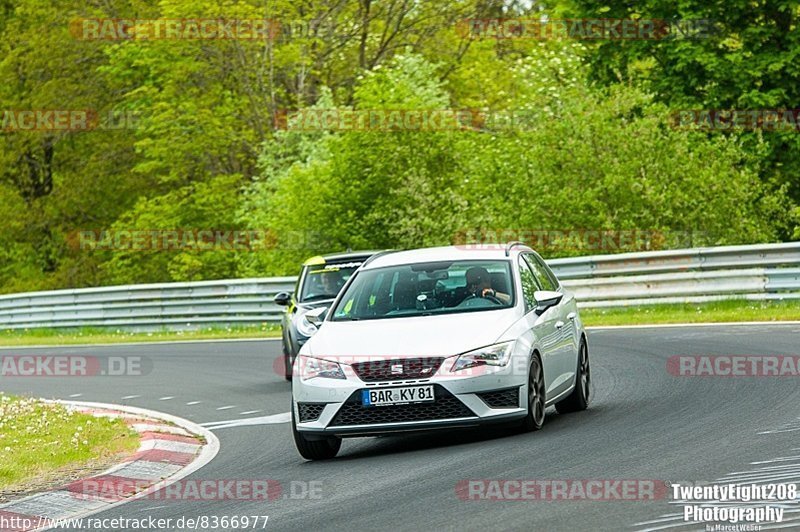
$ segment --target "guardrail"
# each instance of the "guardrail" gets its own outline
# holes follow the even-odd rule
[[[696,303],[735,298],[762,300],[800,298],[800,241],[792,243],[704,248],[556,259],[548,261],[565,286],[574,291],[582,307],[607,307],[664,303]],[[15,294],[0,296],[0,329],[62,328],[67,327],[111,327],[126,330],[178,329],[185,330],[214,325],[260,324],[279,321],[282,308],[271,302],[274,295],[281,291],[294,289],[295,277],[278,277],[197,282],[118,286]]]

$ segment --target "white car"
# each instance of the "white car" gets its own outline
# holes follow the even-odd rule
[[[475,426],[487,423],[512,423],[529,432],[543,427],[546,406],[554,405],[560,414],[588,408],[591,384],[587,340],[573,294],[564,288],[539,255],[519,242],[477,248],[445,247],[381,253],[370,258],[353,274],[330,307],[313,310],[307,318],[320,324],[319,331],[303,346],[293,365],[292,426],[296,446],[303,457],[312,460],[333,458],[340,449],[342,438]]]

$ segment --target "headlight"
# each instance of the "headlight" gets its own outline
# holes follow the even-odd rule
[[[305,314],[302,314],[297,320],[297,329],[299,333],[306,337],[310,337],[316,333],[318,329],[317,327],[306,319]]]
[[[451,371],[457,371],[481,365],[500,366],[508,365],[515,341],[509,341],[496,344],[463,354],[458,356],[454,363]]]
[[[345,375],[341,367],[338,363],[331,361],[300,355],[297,360],[297,367],[301,380],[307,380],[318,377],[322,378],[345,379]]]

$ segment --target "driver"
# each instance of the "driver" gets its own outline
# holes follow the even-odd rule
[[[491,287],[491,276],[485,268],[476,266],[467,270],[466,275],[467,290],[468,294],[483,298],[488,297],[492,297],[505,304],[509,304],[511,300],[510,295],[498,292]]]
[[[325,294],[335,295],[338,294],[340,287],[341,289],[340,278],[338,272],[330,271],[325,271],[320,274],[321,287]]]

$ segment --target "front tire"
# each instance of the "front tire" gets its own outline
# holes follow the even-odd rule
[[[591,379],[588,349],[585,339],[581,339],[578,357],[575,386],[571,394],[567,398],[555,404],[557,411],[561,414],[570,413],[585,410],[588,406],[590,400],[591,390]]]
[[[290,355],[288,353],[284,353],[283,357],[284,361],[284,377],[287,382],[292,382],[292,363]]]
[[[295,407],[293,403],[292,408],[292,420],[291,420],[293,436],[296,447],[300,455],[307,460],[325,460],[334,458],[337,455],[342,443],[341,438],[331,436],[321,440],[309,440],[304,437],[302,433],[297,430],[294,411]]]
[[[527,403],[528,411],[526,416],[522,421],[521,426],[522,432],[530,432],[540,430],[544,424],[546,399],[545,394],[545,384],[542,364],[539,355],[535,353],[532,357],[529,369],[527,391]]]

